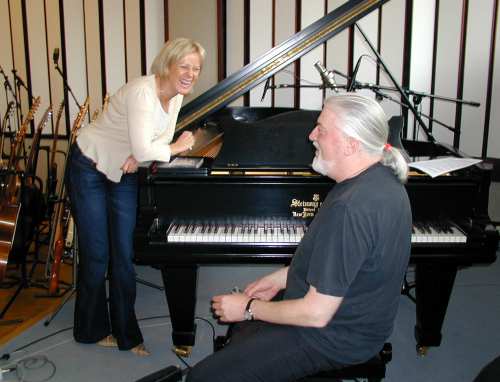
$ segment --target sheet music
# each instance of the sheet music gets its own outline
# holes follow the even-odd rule
[[[450,172],[456,170],[468,167],[481,162],[481,159],[467,158],[461,158],[451,156],[437,159],[422,161],[418,161],[409,163],[409,167],[417,169],[427,174],[433,178]]]
[[[161,162],[163,163],[158,162],[158,168],[200,168],[203,162],[203,158],[189,157],[176,157],[170,162]]]

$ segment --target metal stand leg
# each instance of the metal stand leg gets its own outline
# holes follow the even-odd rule
[[[156,289],[160,291],[163,291],[164,289],[165,288],[161,286],[150,282],[145,280],[138,277],[136,277],[136,282],[149,287]]]

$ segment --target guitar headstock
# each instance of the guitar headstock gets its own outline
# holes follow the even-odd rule
[[[87,113],[89,109],[89,97],[87,97],[84,103],[80,108],[79,112],[74,121],[73,126],[71,132],[70,141],[71,143],[74,139],[75,134],[82,124],[85,116]]]
[[[30,123],[33,119],[40,105],[41,101],[41,97],[39,96],[35,98],[34,98],[30,109],[27,115],[25,120],[25,124]]]
[[[16,138],[18,141],[24,138],[24,137],[26,133],[27,127],[29,124],[33,119],[37,110],[40,105],[41,101],[41,97],[39,96],[35,98],[34,98],[31,106],[29,111],[22,124],[16,136]]]

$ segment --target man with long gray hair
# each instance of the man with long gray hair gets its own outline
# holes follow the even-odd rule
[[[403,184],[407,177],[408,167],[400,151],[388,143],[388,126],[385,114],[379,104],[373,100],[353,93],[349,93],[328,98],[314,128],[309,137],[316,149],[313,167],[316,171],[337,181],[326,198],[297,249],[291,265],[259,279],[248,285],[242,293],[214,296],[212,306],[215,314],[224,322],[253,321],[236,324],[229,344],[196,365],[188,375],[187,381],[244,381],[294,381],[322,370],[336,368],[367,361],[379,352],[392,331],[400,297],[400,290],[410,254],[412,221],[409,199]],[[283,299],[276,302],[275,295],[284,289]]]

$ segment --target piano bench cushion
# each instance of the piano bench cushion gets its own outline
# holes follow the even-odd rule
[[[345,379],[351,379],[364,378],[371,382],[378,382],[385,378],[386,370],[386,365],[392,358],[392,347],[391,343],[385,343],[381,351],[376,356],[365,362],[360,364],[352,365],[343,368],[324,371],[318,373],[301,379],[296,382],[333,382]]]

